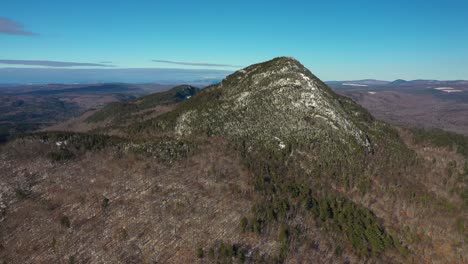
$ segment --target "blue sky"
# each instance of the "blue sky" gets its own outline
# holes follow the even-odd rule
[[[17,61],[28,60],[30,64],[43,64],[47,61],[86,63],[82,65],[54,65],[54,67],[93,68],[111,64],[119,68],[168,68],[236,70],[243,66],[281,56],[292,56],[296,58],[323,80],[340,80],[370,78],[389,80],[398,79],[468,79],[468,0],[447,0],[339,1],[299,1],[295,0],[283,1],[187,1],[98,1],[2,0],[0,12],[0,67],[39,67],[34,65],[18,65]]]

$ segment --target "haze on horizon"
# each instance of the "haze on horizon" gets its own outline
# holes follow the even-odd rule
[[[70,2],[11,0],[4,0],[0,13],[0,83],[107,81],[136,82],[146,82],[171,79],[183,80],[218,79],[245,66],[279,56],[291,56],[296,58],[323,80],[346,80],[369,79],[391,80],[400,79],[434,79],[445,80],[468,79],[468,2],[456,0],[440,1],[403,1],[379,2],[366,0],[354,1],[290,1],[286,4],[269,1],[238,1],[226,3],[218,1],[141,1],[137,3],[109,1],[93,1],[87,0]],[[87,76],[80,79],[80,73]]]

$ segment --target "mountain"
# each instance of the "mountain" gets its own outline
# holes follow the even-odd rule
[[[184,136],[192,134],[222,135],[234,138],[250,138],[255,141],[266,143],[270,143],[293,140],[299,138],[311,138],[327,133],[336,133],[336,137],[352,141],[364,146],[370,147],[365,134],[361,129],[365,120],[370,118],[368,114],[348,100],[337,96],[322,82],[295,60],[287,58],[280,58],[269,62],[250,66],[228,77],[220,84],[207,88],[195,98],[169,114],[175,118],[171,119],[157,120],[156,126],[166,129],[173,129],[178,136]],[[350,113],[350,109],[355,112]]]
[[[219,83],[201,90],[190,86],[183,86],[121,104],[114,104],[95,112],[83,121],[97,126],[88,133],[44,132],[23,136],[0,147],[0,191],[0,259],[13,263],[34,262],[171,263],[353,263],[467,262],[464,242],[467,236],[465,215],[468,209],[466,178],[468,174],[468,141],[464,136],[398,129],[374,118],[364,109],[348,98],[337,94],[294,58],[281,57],[253,65],[234,73]]]
[[[393,85],[400,85],[408,83],[406,82],[408,81],[402,79],[398,79],[390,83]]]

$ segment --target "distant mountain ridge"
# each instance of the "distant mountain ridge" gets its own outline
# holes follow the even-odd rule
[[[188,85],[181,85],[164,92],[156,93],[141,97],[132,101],[126,102],[118,102],[110,104],[87,118],[87,122],[94,123],[105,122],[136,122],[137,119],[148,115],[151,111],[155,111],[155,108],[162,107],[182,102],[187,100],[198,93],[201,89]]]
[[[358,80],[340,81],[326,81],[325,83],[332,85],[343,84],[351,84],[370,85],[386,85],[390,83],[389,81],[378,80],[372,79],[366,79],[362,80]]]
[[[368,86],[369,87],[383,87],[381,86],[390,87],[396,87],[394,88],[403,87],[418,87],[425,86],[429,87],[440,86],[452,86],[456,87],[463,86],[468,86],[468,80],[411,80],[409,81],[400,79],[392,81],[373,80],[371,79],[369,80],[361,80],[339,81],[327,81],[326,83],[335,88],[343,88],[352,86],[359,87],[359,86],[364,87]]]

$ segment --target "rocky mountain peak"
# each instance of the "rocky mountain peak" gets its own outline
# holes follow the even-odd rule
[[[188,99],[190,98],[199,92],[200,89],[199,88],[188,85],[182,85],[172,89],[175,93],[175,97],[182,100]]]
[[[199,132],[228,135],[236,137],[247,137],[266,142],[283,142],[299,138],[309,138],[337,137],[344,141],[352,140],[363,146],[370,147],[365,134],[355,122],[362,113],[345,109],[342,101],[347,99],[342,98],[336,94],[298,61],[292,58],[280,57],[269,61],[249,66],[232,74],[219,84],[205,90],[186,106],[177,121],[175,129],[177,134],[181,136]]]

